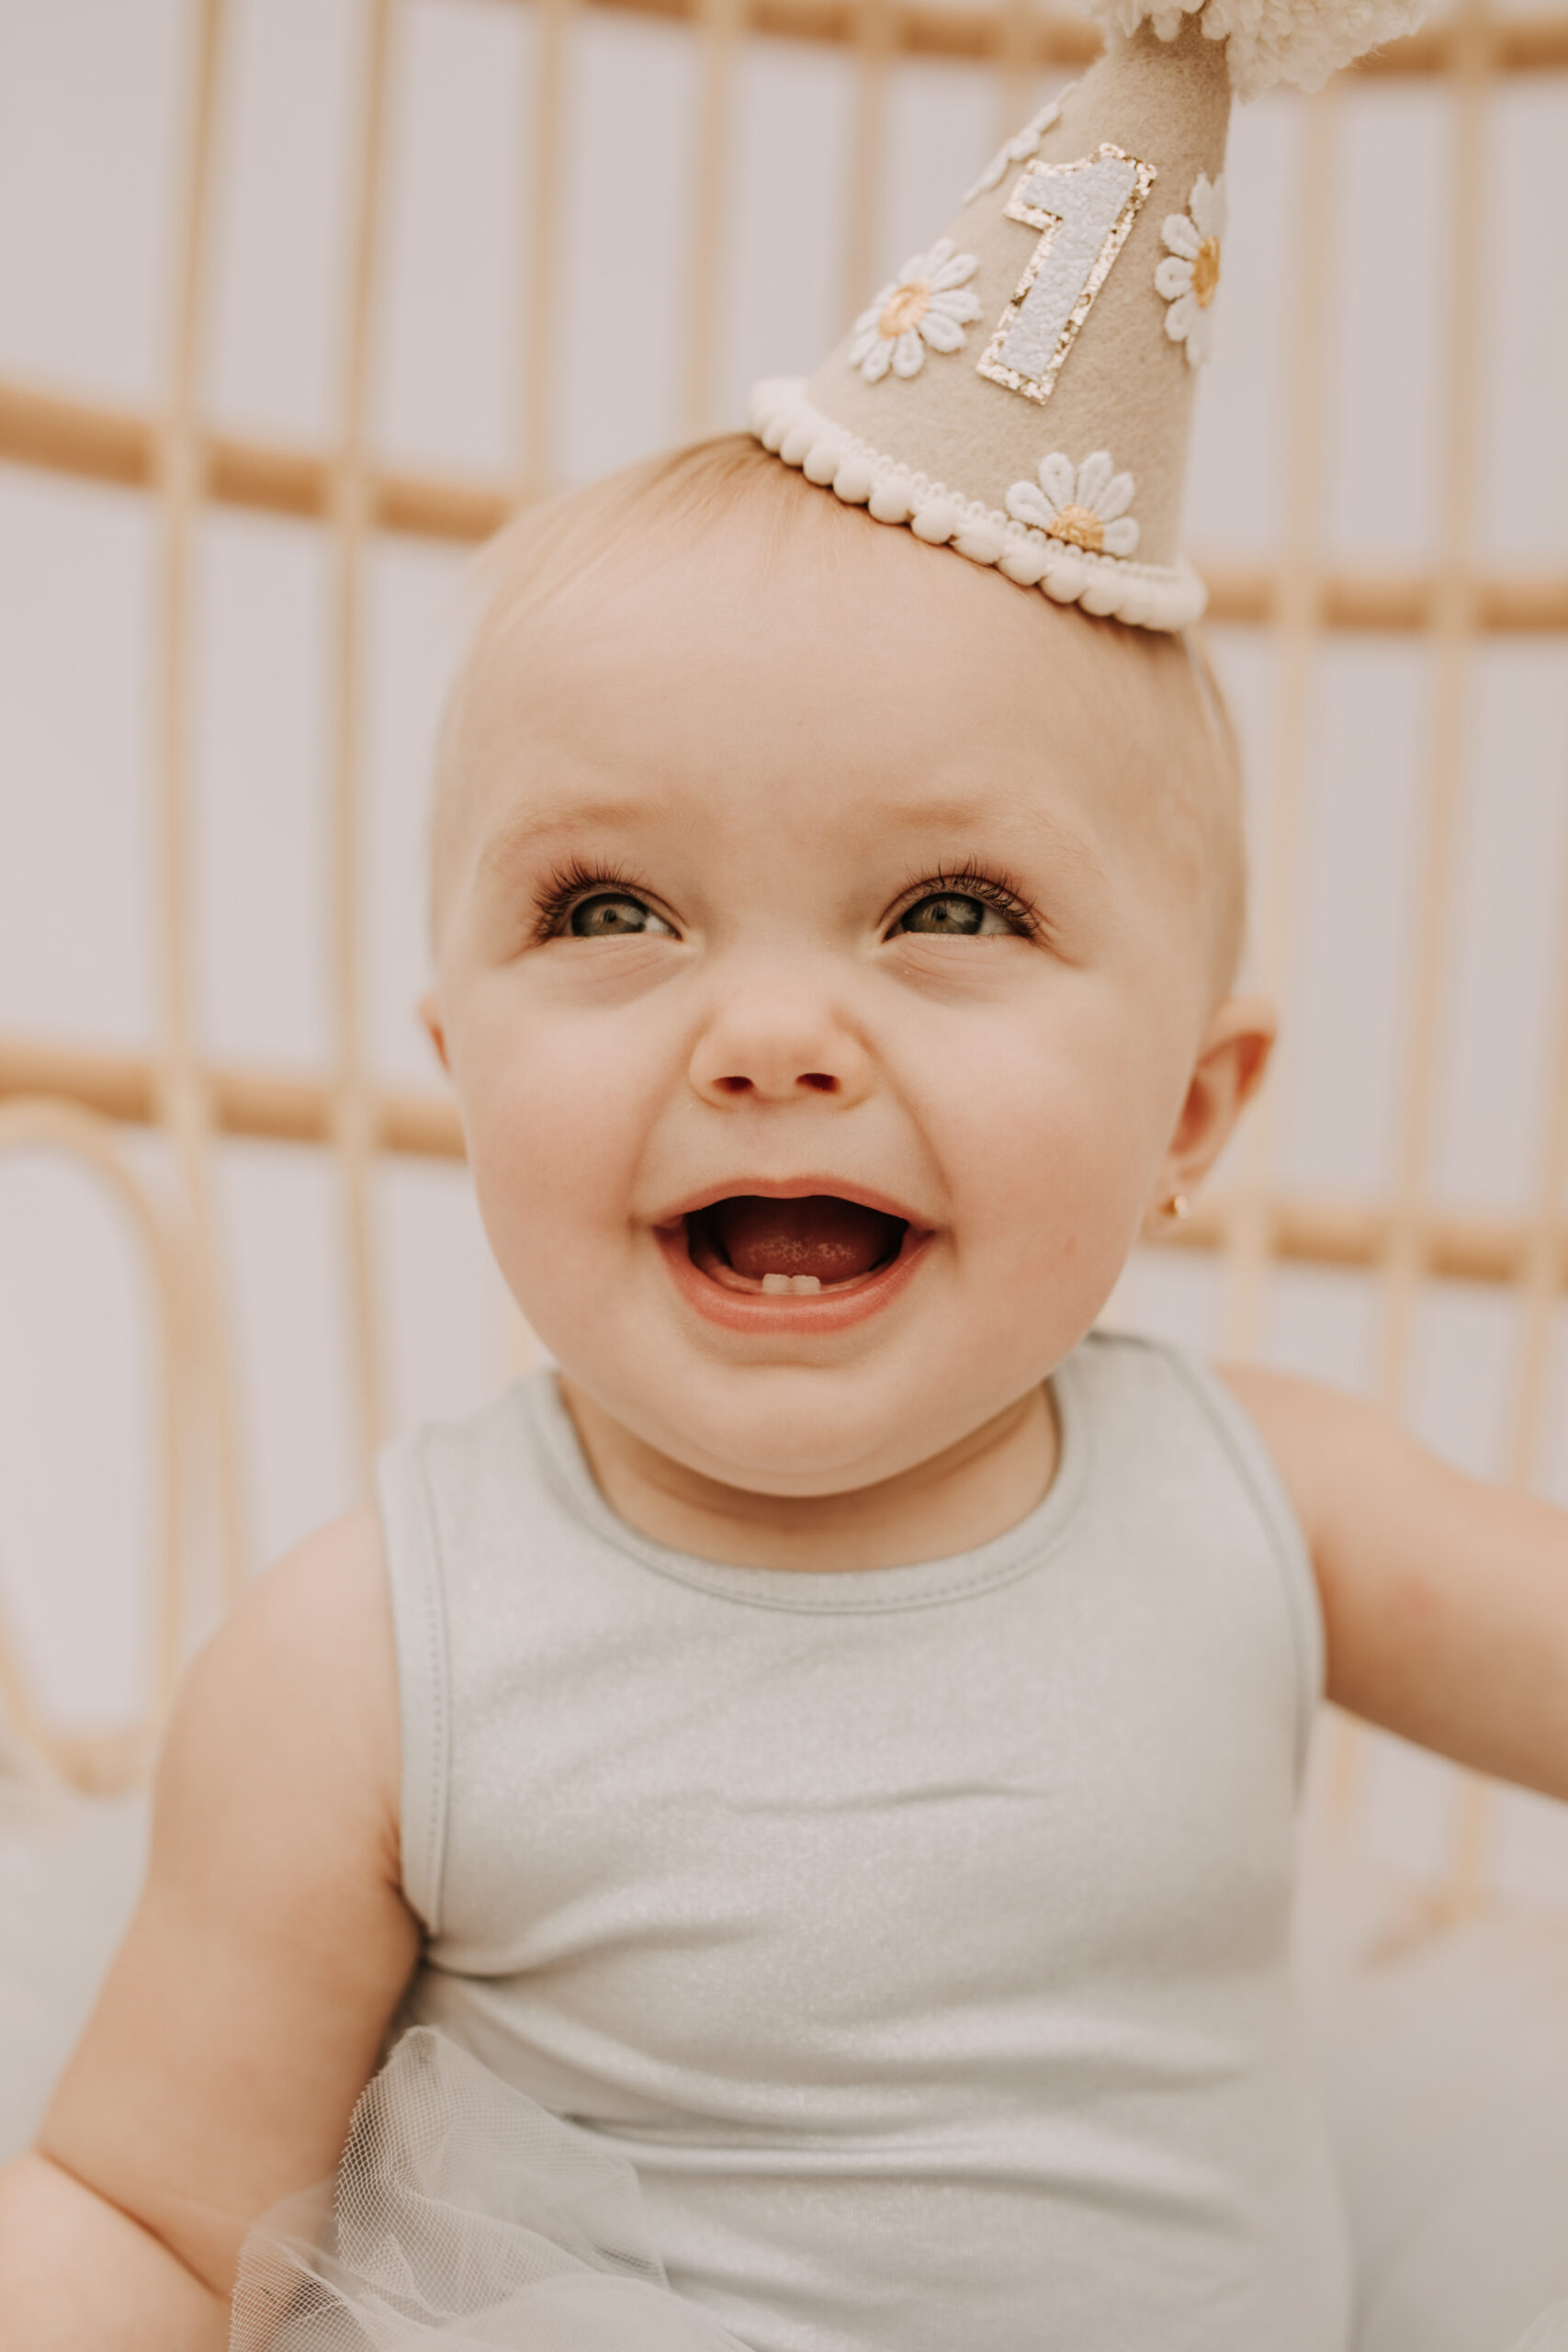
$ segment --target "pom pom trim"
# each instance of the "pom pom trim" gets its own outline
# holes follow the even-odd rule
[[[1161,40],[1173,40],[1187,17],[1199,16],[1205,37],[1227,42],[1226,59],[1233,89],[1242,101],[1282,82],[1310,93],[1321,87],[1337,70],[1386,42],[1414,31],[1425,12],[1428,0],[1085,0],[1089,12],[1112,32],[1128,38],[1146,20]]]
[[[949,545],[970,560],[998,569],[1021,585],[1036,586],[1055,603],[1080,604],[1087,612],[1158,631],[1180,631],[1202,616],[1207,591],[1190,565],[1155,566],[1089,552],[1056,540],[890,458],[820,413],[806,398],[805,379],[771,379],[756,386],[750,396],[748,426],[763,447],[849,504],[864,505],[878,522],[905,526],[931,545]]]

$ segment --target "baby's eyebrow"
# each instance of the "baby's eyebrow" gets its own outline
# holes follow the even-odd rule
[[[960,794],[918,801],[891,799],[868,810],[882,838],[901,832],[973,842],[976,851],[996,850],[1027,870],[1037,871],[1043,865],[1075,876],[1090,884],[1106,885],[1111,878],[1105,858],[1092,831],[1076,824],[1043,801],[1024,808],[1012,801],[1000,809],[993,797],[973,797]]]
[[[857,824],[884,842],[904,837],[914,856],[922,839],[938,860],[956,843],[966,855],[1001,854],[1029,872],[1038,872],[1043,865],[1101,888],[1111,880],[1105,860],[1091,831],[1074,823],[1043,801],[1023,808],[1014,801],[999,809],[993,796],[958,790],[920,797],[872,793],[856,808]],[[481,843],[475,864],[478,882],[506,884],[519,872],[552,855],[559,858],[594,834],[640,832],[691,820],[676,792],[643,789],[636,793],[559,798],[529,806],[500,820]]]
[[[526,808],[500,822],[482,842],[475,864],[479,880],[507,879],[518,866],[529,864],[553,845],[558,851],[585,834],[642,827],[664,814],[658,797],[641,793],[592,800],[575,799]]]

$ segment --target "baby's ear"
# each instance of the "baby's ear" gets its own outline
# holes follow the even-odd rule
[[[417,1007],[419,1019],[429,1035],[444,1069],[451,1071],[440,1014],[437,990],[432,987],[420,998]]]
[[[1187,1094],[1168,1148],[1173,1190],[1190,1190],[1217,1159],[1245,1107],[1263,1080],[1277,1035],[1278,1018],[1271,1001],[1260,994],[1227,997],[1217,1008],[1200,1045]]]

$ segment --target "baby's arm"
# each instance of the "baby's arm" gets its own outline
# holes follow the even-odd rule
[[[256,1581],[186,1677],[159,1767],[148,1884],[93,2016],[49,2109],[35,2150],[0,2173],[0,2299],[7,2352],[217,2352],[228,2340],[228,2298],[248,2223],[274,2201],[333,2172],[356,2097],[376,2066],[384,2032],[418,1955],[418,1928],[399,1891],[397,1682],[378,1525],[367,1511],[323,1531]]]
[[[1224,1366],[1223,1377],[1258,1424],[1292,1499],[1313,1555],[1326,1624],[1328,1696],[1349,1712],[1473,1768],[1568,1801],[1568,1512],[1473,1480],[1428,1455],[1387,1413],[1313,1384],[1254,1367]]]

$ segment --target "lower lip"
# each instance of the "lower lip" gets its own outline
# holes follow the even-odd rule
[[[671,1227],[656,1228],[656,1236],[681,1295],[706,1320],[728,1330],[748,1334],[825,1335],[851,1328],[880,1314],[908,1286],[922,1259],[931,1236],[906,1230],[899,1254],[872,1274],[840,1291],[782,1295],[733,1290],[711,1279],[694,1264],[690,1255],[684,1221]]]

